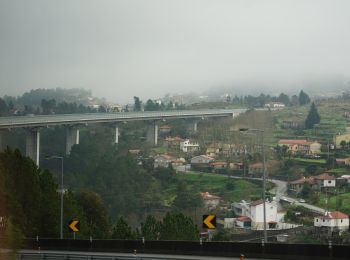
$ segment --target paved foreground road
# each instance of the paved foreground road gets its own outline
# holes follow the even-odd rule
[[[148,260],[158,259],[167,260],[177,260],[175,259],[184,260],[230,260],[239,259],[239,257],[226,257],[204,256],[175,255],[148,254],[137,254],[135,255],[131,252],[130,254],[124,253],[116,253],[94,252],[66,251],[53,251],[49,250],[45,251],[31,250],[22,250],[18,253],[22,256],[19,258],[23,260],[30,259],[67,259],[68,255],[70,257],[68,259],[103,259],[126,260],[139,260],[143,259]],[[260,258],[252,258],[246,257],[243,259],[250,260],[256,259],[265,260]]]

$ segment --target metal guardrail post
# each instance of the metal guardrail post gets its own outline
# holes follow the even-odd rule
[[[333,257],[333,251],[332,242],[330,239],[328,242],[329,256],[332,260]]]

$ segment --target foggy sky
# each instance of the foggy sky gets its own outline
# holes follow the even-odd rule
[[[338,75],[342,77],[350,77],[350,0],[292,0],[288,1],[238,0],[170,0],[37,0],[26,1],[12,0],[0,0],[0,95],[18,95],[33,88],[80,87],[92,90],[94,95],[105,97],[109,100],[121,102],[131,101],[135,94],[143,99],[160,97],[167,93],[200,92],[219,87],[236,86],[243,82],[253,82],[279,88],[293,88],[295,84],[307,78],[314,78]]]

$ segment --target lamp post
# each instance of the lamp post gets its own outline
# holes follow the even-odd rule
[[[264,238],[264,242],[267,243],[267,237],[266,218],[266,161],[265,157],[264,140],[264,130],[259,129],[241,128],[238,130],[241,132],[250,131],[255,132],[259,132],[261,135],[262,150],[263,160],[263,220]]]
[[[60,156],[51,156],[46,158],[47,160],[54,159],[60,159],[61,161],[61,177],[60,198],[60,239],[63,239],[63,202],[64,196],[63,198],[64,188],[63,184],[64,170],[64,157]]]

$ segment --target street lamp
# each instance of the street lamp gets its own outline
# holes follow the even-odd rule
[[[239,128],[240,133],[241,132],[250,131],[255,132],[259,132],[261,135],[262,150],[263,160],[263,220],[264,238],[264,242],[267,243],[267,238],[266,219],[266,162],[265,158],[264,141],[264,130],[258,129],[243,128]]]
[[[61,161],[61,187],[60,191],[61,195],[60,202],[60,239],[63,239],[63,198],[64,188],[63,184],[64,170],[64,157],[60,156],[51,156],[46,158],[47,160],[56,159],[60,159]]]

